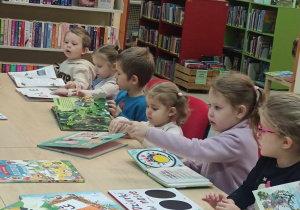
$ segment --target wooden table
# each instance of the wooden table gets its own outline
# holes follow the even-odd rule
[[[268,75],[266,75],[265,82],[264,90],[266,94],[268,94],[270,90],[271,87],[271,83],[274,82],[275,82],[288,87],[289,89],[290,90],[292,83],[285,81],[284,78],[276,77]]]
[[[85,183],[0,183],[0,208],[18,201],[20,194],[35,194],[82,191],[100,191],[113,200],[107,193],[108,190],[137,189],[145,189],[164,188],[147,176],[127,153],[127,149],[137,149],[142,147],[136,140],[122,139],[116,140],[120,142],[128,143],[128,146],[111,152],[90,160],[41,149],[36,147],[38,143],[65,135],[71,132],[60,131],[58,126],[50,110],[54,102],[29,102],[16,92],[14,84],[7,75],[2,73],[0,76],[0,95],[1,99],[0,106],[0,112],[9,118],[7,121],[0,121],[0,160],[23,160],[32,160],[36,159],[45,160],[53,160],[57,159],[64,160],[70,160],[74,166],[78,169],[85,179]],[[212,192],[221,192],[217,187],[199,188],[180,189],[180,192],[188,197],[204,209],[212,209],[209,205],[200,199],[207,193]]]

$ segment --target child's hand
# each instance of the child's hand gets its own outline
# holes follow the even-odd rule
[[[68,94],[68,90],[64,88],[60,88],[56,90],[51,92],[52,95],[60,95],[67,96]]]
[[[206,195],[204,199],[203,197],[202,200],[208,203],[215,209],[217,205],[221,200],[222,202],[222,199],[226,199],[226,196],[222,194],[218,193],[210,193]]]
[[[124,132],[130,136],[130,137],[135,139],[142,143],[146,136],[146,134],[148,130],[148,125],[146,123],[140,122],[131,121],[127,121],[126,124],[130,125],[130,126],[126,128]]]
[[[67,89],[75,89],[76,88],[76,84],[72,81],[69,81],[69,83],[68,81],[64,87]]]
[[[240,208],[235,205],[233,200],[229,199],[223,199],[222,201],[218,203],[215,209],[218,210],[240,210]]]
[[[87,93],[83,92],[85,91],[79,90],[73,90],[73,92],[75,92],[78,97],[84,97],[89,98],[93,98],[93,96],[91,94]]]
[[[113,100],[109,100],[107,101],[109,108],[109,110],[112,116],[116,118],[119,114],[120,112],[117,107],[116,102]]]
[[[109,126],[108,130],[110,134],[112,134],[120,132],[124,132],[126,127],[129,126],[125,123],[129,120],[124,119],[120,119],[116,118],[112,120]]]

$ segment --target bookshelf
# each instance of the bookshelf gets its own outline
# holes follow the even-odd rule
[[[229,10],[225,33],[223,54],[229,58],[232,64],[232,69],[236,70],[248,75],[259,86],[264,87],[265,76],[263,72],[284,71],[293,71],[294,64],[291,53],[293,41],[299,36],[300,26],[300,18],[300,10],[295,8],[278,6],[246,1],[247,0],[229,0]],[[272,19],[272,13],[276,14],[273,29],[267,30],[268,29],[262,30],[266,25],[262,24]],[[286,89],[286,87],[275,83],[270,88],[277,89]],[[253,11],[257,11],[257,16],[252,15],[250,15]],[[269,14],[267,18],[264,19],[265,12]],[[271,46],[271,48],[265,50],[264,46]],[[252,46],[253,51],[251,53],[248,48]],[[264,50],[269,53],[262,55]],[[257,43],[262,40],[261,45]],[[246,14],[244,16],[243,11],[244,10]],[[244,21],[244,24],[240,23]]]
[[[61,23],[76,24],[94,26],[112,26],[117,28],[116,37],[118,39],[120,23],[120,15],[123,11],[124,4],[122,0],[115,0],[114,7],[113,9],[106,9],[94,7],[78,7],[78,0],[73,0],[72,6],[63,6],[57,5],[39,4],[11,1],[7,1],[1,0],[0,5],[0,19],[10,19],[18,21],[34,21],[52,23]],[[0,62],[6,63],[39,64],[50,64],[61,63],[66,59],[62,49],[14,46],[4,45],[0,45]],[[91,61],[91,52],[88,52],[83,58]]]
[[[149,49],[155,57],[156,65],[156,75],[165,79],[172,80],[174,72],[175,63],[183,59],[199,59],[203,55],[208,55],[221,56],[222,52],[228,6],[228,3],[223,1],[183,0],[163,0],[151,1],[145,0],[142,1],[141,14],[139,22],[140,34],[139,32],[138,46],[149,47]],[[174,10],[174,15],[175,17],[173,22],[164,17],[168,16],[166,12],[164,13],[163,8],[168,9],[167,4],[175,4],[178,6]],[[171,44],[171,50],[167,49],[166,45],[163,45],[164,41],[172,43],[172,38],[174,45]],[[141,27],[149,30],[149,35],[143,30],[142,31],[147,34],[141,37]],[[150,30],[157,30],[157,36],[151,35]],[[151,8],[147,7],[145,8],[145,4],[152,4],[156,5]],[[185,12],[180,19],[181,10]],[[183,16],[183,22],[181,25],[180,20]],[[148,9],[149,13],[144,11]],[[145,39],[145,38],[150,38],[150,35],[152,39]],[[165,68],[169,68],[168,69],[164,71]]]

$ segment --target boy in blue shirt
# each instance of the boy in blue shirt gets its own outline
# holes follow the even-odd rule
[[[124,51],[118,55],[116,65],[117,72],[116,81],[119,86],[121,90],[116,97],[115,101],[111,100],[107,102],[110,107],[110,112],[113,117],[119,117],[114,120],[111,125],[122,126],[118,122],[120,118],[124,117],[130,120],[139,121],[147,121],[146,112],[146,106],[147,108],[144,92],[144,88],[151,78],[155,70],[155,65],[153,57],[148,48],[137,47],[133,47]]]

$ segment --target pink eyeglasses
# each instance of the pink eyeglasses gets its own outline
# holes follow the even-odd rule
[[[258,126],[258,132],[257,133],[258,137],[261,137],[262,133],[263,133],[278,134],[276,132],[265,129],[264,130],[260,124]]]

